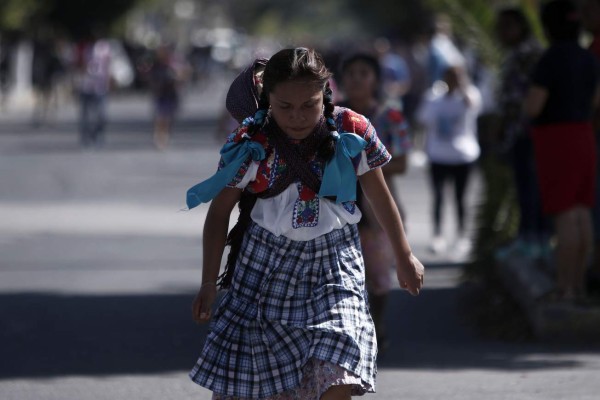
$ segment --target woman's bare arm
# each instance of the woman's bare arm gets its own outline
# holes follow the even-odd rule
[[[397,274],[401,287],[406,289],[412,294],[417,296],[423,284],[424,267],[422,265],[413,254],[405,234],[401,218],[397,207],[393,197],[388,188],[384,178],[383,172],[379,167],[359,177],[359,181],[375,215],[378,221],[390,239],[397,262]]]
[[[193,303],[193,318],[199,322],[204,322],[210,319],[210,310],[216,296],[216,283],[219,273],[222,258],[226,242],[231,212],[239,200],[242,192],[240,189],[230,188],[224,188],[213,200],[210,205],[204,226],[203,237],[203,259],[202,282],[200,289]]]
[[[204,226],[203,235],[203,261],[202,282],[216,282],[218,276],[224,249],[225,248],[230,216],[233,209],[239,201],[242,190],[233,188],[224,188],[214,199],[211,203],[209,208]]]
[[[533,118],[537,117],[542,111],[546,103],[548,96],[548,90],[540,86],[532,86],[529,90],[525,101],[524,108],[525,113],[528,117]]]

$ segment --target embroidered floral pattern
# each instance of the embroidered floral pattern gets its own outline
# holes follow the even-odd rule
[[[273,152],[273,159],[269,166],[270,167],[265,167],[265,172],[269,172],[268,177],[269,175],[268,183],[269,181],[269,187],[273,186],[275,182],[285,171],[287,167],[284,160],[275,152]]]
[[[346,211],[350,213],[352,215],[354,215],[356,211],[356,206],[355,202],[351,201],[353,202],[346,202],[342,203],[342,205]]]
[[[371,125],[366,132],[364,137],[368,144],[365,149],[367,159],[367,163],[370,169],[374,169],[382,166],[386,164],[391,158],[391,157],[382,141],[378,140],[375,130]]]
[[[306,227],[312,227],[318,225],[319,209],[319,199],[315,192],[306,186],[300,183],[297,183],[299,194],[294,206],[293,221],[292,225],[294,229]]]
[[[373,124],[376,128],[378,137],[392,156],[397,156],[406,154],[412,145],[408,131],[408,124],[401,110],[395,107],[388,106],[378,112],[373,119]]]
[[[344,112],[339,112],[336,118],[336,125],[344,132],[352,132],[362,137],[367,141],[367,145],[364,151],[367,158],[367,163],[370,169],[374,169],[384,165],[392,158],[383,142],[379,138],[373,126],[367,118],[349,109],[344,109]],[[353,159],[353,163],[356,169],[360,162],[360,156]]]

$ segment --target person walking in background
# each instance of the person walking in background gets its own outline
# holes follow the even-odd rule
[[[270,58],[265,67],[257,110],[229,138],[223,149],[219,170],[213,177],[191,188],[186,195],[189,209],[212,200],[205,223],[202,283],[193,304],[193,319],[206,323],[212,316],[211,307],[216,298],[218,282],[228,289],[220,301],[200,357],[190,374],[193,381],[212,390],[215,399],[239,398],[348,400],[352,396],[374,391],[377,347],[373,323],[368,311],[363,262],[356,223],[361,219],[360,210],[354,205],[357,176],[394,249],[400,286],[416,295],[422,287],[424,268],[412,253],[404,232],[401,219],[380,168],[391,159],[366,117],[344,108],[335,108],[328,81],[331,76],[319,54],[307,48],[283,49]],[[217,282],[231,212],[240,201],[240,218],[228,237],[231,248],[225,272]],[[248,108],[256,105],[252,82],[242,86],[237,100]]]
[[[381,83],[379,96],[384,96],[386,100],[391,100],[397,102],[399,106],[403,106],[402,97],[409,91],[411,83],[410,71],[406,62],[395,50],[387,38],[382,37],[375,40],[374,47],[377,52],[380,68],[379,79]]]
[[[5,110],[9,92],[13,83],[12,80],[12,70],[14,54],[14,50],[13,45],[6,35],[0,33],[0,112]]]
[[[592,216],[593,220],[594,238],[593,260],[589,271],[588,282],[588,288],[595,292],[600,292],[600,162],[596,162],[596,178],[595,201]],[[600,0],[585,0],[582,4],[582,19],[583,27],[588,31],[593,34],[593,40],[588,49],[595,55],[598,62],[600,62]],[[596,155],[600,154],[600,107],[596,107],[594,111],[593,122],[595,131],[596,147]]]
[[[179,106],[180,100],[179,87],[184,78],[184,73],[183,66],[178,61],[172,51],[168,46],[161,46],[157,49],[155,61],[150,72],[150,86],[153,94],[155,114],[154,119],[154,142],[157,149],[164,150],[168,145],[174,118]]]
[[[452,26],[450,18],[444,14],[440,14],[435,16],[433,24],[429,46],[428,71],[430,87],[440,80],[443,80],[446,70],[452,66],[458,66],[466,70],[467,65],[465,57],[456,45],[453,39]]]
[[[337,105],[349,108],[368,118],[377,132],[380,139],[392,156],[392,160],[382,168],[386,182],[397,204],[400,205],[397,195],[397,189],[393,178],[405,172],[407,165],[407,153],[411,146],[406,122],[397,102],[382,102],[382,72],[377,58],[364,53],[357,53],[346,58],[341,65],[341,87],[347,100]],[[387,348],[388,337],[385,332],[384,319],[385,310],[391,285],[391,270],[394,264],[394,255],[392,247],[383,229],[379,224],[362,191],[358,190],[357,203],[364,216],[358,225],[366,272],[370,309],[375,325],[379,350]],[[406,217],[401,207],[398,207],[405,223]]]
[[[584,277],[591,253],[593,236],[591,210],[594,204],[594,197],[596,174],[596,147],[592,122],[593,111],[598,104],[598,65],[593,54],[580,47],[578,41],[580,33],[580,17],[573,2],[566,0],[555,0],[546,4],[541,10],[541,20],[550,44],[535,67],[532,78],[532,84],[525,103],[526,112],[533,120],[533,143],[544,213],[554,218],[557,242],[556,255],[557,289],[553,296],[557,300],[571,301],[581,299],[585,296]]]
[[[75,87],[78,93],[80,105],[80,136],[81,144],[85,147],[95,146],[103,144],[106,121],[106,97],[110,89],[111,81],[110,69],[111,61],[111,52],[110,45],[107,40],[98,39],[81,43],[78,47],[77,54],[77,67]]]
[[[57,101],[56,84],[61,73],[64,72],[64,66],[58,54],[57,43],[51,32],[50,32],[41,27],[33,43],[32,72],[31,81],[35,96],[32,119],[33,125],[37,127],[46,123],[51,115],[56,109]]]
[[[520,216],[518,234],[517,238],[507,246],[497,250],[496,257],[502,259],[513,256],[519,256],[535,259],[541,257],[548,258],[550,254],[550,232],[542,212],[538,181],[535,166],[529,123],[523,108],[523,101],[529,88],[531,73],[543,50],[540,44],[533,36],[527,18],[519,8],[507,8],[498,13],[496,23],[497,37],[507,52],[502,65],[497,102],[501,120],[502,148],[508,155],[515,185]]]
[[[462,67],[453,66],[446,69],[443,75],[444,86],[437,85],[424,101],[418,113],[418,119],[425,128],[426,139],[425,150],[430,164],[429,173],[434,196],[433,211],[433,239],[429,250],[437,254],[444,252],[448,246],[442,232],[442,213],[444,198],[444,185],[450,179],[454,186],[458,231],[454,246],[457,255],[469,251],[470,243],[466,233],[466,211],[464,201],[471,171],[480,154],[480,149],[477,138],[477,128],[476,121],[481,105],[481,96],[478,89],[468,81],[467,75]]]

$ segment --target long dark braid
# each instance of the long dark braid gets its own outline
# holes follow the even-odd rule
[[[328,128],[331,134],[324,138],[322,142],[320,143],[317,155],[321,160],[328,161],[333,156],[335,149],[335,140],[333,134],[337,129],[335,122],[334,112],[335,108],[333,101],[333,93],[329,81],[327,81],[324,88],[324,98],[323,102],[324,106],[324,116],[327,128]]]
[[[267,123],[269,118],[268,113],[270,106],[268,98],[268,95],[264,89],[259,97],[258,108],[254,116],[254,122],[249,128],[248,133],[250,137],[261,130]]]

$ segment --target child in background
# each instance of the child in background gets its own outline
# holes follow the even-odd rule
[[[411,146],[406,122],[398,103],[385,103],[381,99],[381,69],[378,59],[366,53],[357,53],[345,59],[341,66],[341,82],[346,101],[338,104],[364,115],[371,121],[380,139],[392,156],[392,160],[382,168],[386,182],[397,204],[401,204],[396,196],[397,192],[393,178],[405,172],[407,164],[407,152]],[[383,350],[388,346],[384,323],[384,315],[389,293],[391,289],[391,270],[394,264],[394,253],[385,233],[379,223],[360,189],[356,202],[364,215],[358,225],[365,264],[370,308],[375,325],[379,349]],[[403,221],[406,221],[405,215],[399,207]]]

